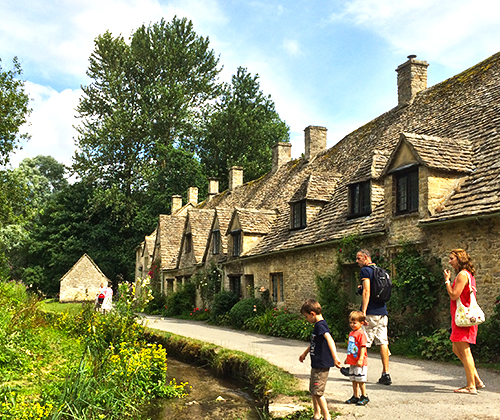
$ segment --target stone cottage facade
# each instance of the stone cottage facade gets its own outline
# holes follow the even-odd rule
[[[107,285],[109,280],[89,256],[85,253],[76,263],[60,280],[60,286],[59,301],[63,303],[70,302],[92,301],[95,300],[101,284]]]
[[[305,130],[305,153],[300,159],[291,160],[290,143],[278,143],[273,150],[273,169],[259,180],[243,183],[243,167],[231,168],[228,190],[219,194],[217,181],[211,180],[207,200],[197,204],[197,189],[190,190],[188,203],[184,206],[173,196],[172,215],[160,215],[152,255],[147,239],[137,250],[137,262],[144,267],[144,253],[160,265],[160,289],[167,293],[173,291],[199,269],[214,260],[224,271],[224,287],[246,297],[250,288],[268,288],[275,303],[297,310],[305,299],[316,294],[315,274],[331,270],[334,266],[341,239],[354,234],[361,236],[365,247],[378,250],[389,258],[399,251],[402,242],[413,243],[424,253],[441,259],[446,267],[450,249],[462,247],[472,255],[477,269],[478,299],[486,311],[491,310],[500,291],[500,260],[494,254],[500,243],[500,52],[458,75],[427,89],[427,62],[411,57],[397,69],[398,102],[397,106],[351,133],[330,149],[326,149],[326,127],[309,126]]]

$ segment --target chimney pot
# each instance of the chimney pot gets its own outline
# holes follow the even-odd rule
[[[272,152],[272,173],[279,169],[283,165],[287,163],[291,160],[291,144],[286,142],[280,142],[273,145]]]
[[[326,150],[327,138],[327,130],[325,127],[315,126],[309,126],[304,129],[305,135],[305,157],[306,161],[308,161],[315,157],[317,154],[325,150]]]
[[[415,55],[408,55],[408,61],[399,66],[396,70],[397,74],[398,96],[398,105],[401,106],[411,104],[417,93],[427,88],[427,71],[428,63],[425,61],[417,60]]]
[[[182,196],[180,195],[173,195],[172,198],[171,214],[173,215],[179,211],[182,207]]]
[[[194,206],[196,206],[198,203],[198,188],[196,187],[189,187],[188,190],[187,195],[188,203],[190,203]]]
[[[243,168],[238,166],[234,166],[230,168],[229,173],[229,190],[232,191],[237,187],[243,184]]]
[[[209,179],[208,194],[208,201],[210,201],[213,197],[219,193],[219,180],[214,178],[210,178],[212,179]]]

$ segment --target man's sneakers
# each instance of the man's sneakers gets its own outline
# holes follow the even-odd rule
[[[355,397],[354,394],[351,398],[344,402],[347,404],[355,404],[359,406],[363,406],[367,404],[369,402],[369,398],[367,396]]]
[[[366,405],[369,401],[369,400],[368,396],[364,396],[362,395],[357,402],[356,405],[361,406],[362,406]]]
[[[359,398],[353,395],[351,398],[345,401],[346,404],[357,404],[359,400]]]
[[[378,382],[380,384],[387,385],[391,385],[392,383],[392,381],[390,375],[387,373],[383,373],[381,377]]]

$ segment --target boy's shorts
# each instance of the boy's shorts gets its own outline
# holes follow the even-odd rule
[[[349,377],[352,382],[366,382],[367,380],[367,366],[363,366],[361,367],[353,365],[349,365]]]
[[[362,326],[365,332],[367,337],[367,348],[371,347],[372,343],[379,346],[384,344],[389,345],[387,328],[388,322],[388,315],[366,315],[366,321],[368,322],[368,326]]]
[[[311,368],[310,386],[309,389],[311,394],[317,396],[323,396],[325,389],[329,373],[329,368]]]

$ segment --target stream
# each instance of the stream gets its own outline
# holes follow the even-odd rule
[[[182,382],[188,382],[188,395],[181,399],[159,400],[149,406],[144,415],[143,419],[160,420],[186,419],[195,420],[260,420],[260,416],[257,410],[261,405],[253,399],[251,391],[243,384],[233,380],[214,377],[208,369],[192,366],[169,357],[167,375],[168,382],[174,377],[179,385]]]

